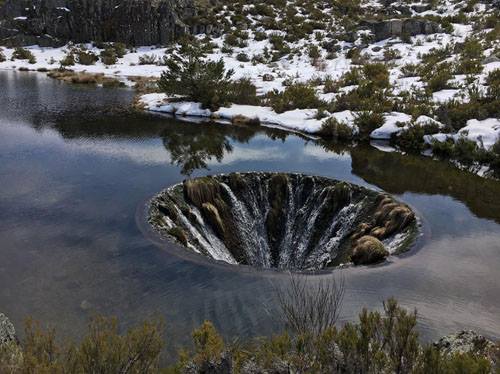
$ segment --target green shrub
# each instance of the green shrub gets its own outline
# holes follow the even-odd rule
[[[237,54],[236,59],[241,62],[249,62],[250,60],[250,59],[246,53],[242,52],[241,52]]]
[[[112,43],[112,44],[111,48],[113,49],[115,53],[118,58],[122,58],[126,55],[127,51],[126,45],[124,43],[120,43],[118,42],[116,43]]]
[[[3,54],[3,49],[0,48],[0,63],[3,62],[7,61],[6,60],[6,57],[4,53]]]
[[[458,74],[479,74],[483,71],[483,66],[480,59],[473,59],[463,58],[461,59],[460,59],[455,67],[455,73]]]
[[[257,89],[255,85],[251,81],[249,78],[242,78],[231,83],[229,89],[229,101],[236,104],[247,105],[260,105],[260,99],[257,95]]]
[[[308,49],[308,56],[312,59],[314,60],[319,58],[321,57],[321,53],[317,45],[311,45]]]
[[[449,87],[448,81],[453,78],[450,65],[445,63],[433,67],[433,70],[423,77],[424,80],[427,84],[427,89],[432,92],[440,91]]]
[[[371,132],[380,127],[384,124],[384,116],[380,113],[369,111],[363,111],[355,115],[354,124],[358,127],[360,138],[361,140],[365,140],[369,139]]]
[[[139,56],[139,62],[138,60],[139,65],[157,65],[158,63],[158,58],[156,55],[152,54],[145,54],[141,56]]]
[[[486,78],[486,84],[488,87],[487,93],[488,97],[489,97],[494,100],[500,100],[500,69],[496,69],[492,71],[491,71]]]
[[[267,94],[267,97],[269,104],[277,113],[281,113],[287,111],[295,109],[318,108],[322,105],[322,101],[318,98],[315,88],[307,84],[301,83],[297,83],[289,86],[282,92],[275,90]]]
[[[473,119],[483,120],[489,118],[496,118],[500,117],[500,101],[498,98],[490,97],[482,97],[465,102],[457,100],[451,100],[442,104],[437,108],[436,113],[439,121],[457,130],[463,128],[468,120]]]
[[[115,65],[118,59],[118,56],[113,48],[107,48],[100,52],[100,58],[104,65]]]
[[[125,334],[120,334],[117,319],[111,318],[95,317],[89,324],[87,333],[79,344],[73,343],[60,344],[53,329],[42,329],[38,323],[28,320],[25,328],[24,337],[20,346],[12,345],[4,355],[0,352],[0,371],[12,373],[157,373],[159,368],[159,357],[164,345],[162,334],[163,327],[162,323],[156,323],[146,322],[139,326],[128,330]],[[10,361],[7,366],[6,357]]]
[[[397,135],[392,138],[392,141],[396,144],[403,150],[411,152],[420,152],[424,149],[425,145],[424,139],[425,131],[423,127],[419,125],[411,125],[411,123],[408,127],[400,131]]]
[[[267,34],[264,32],[256,31],[254,34],[254,40],[258,41],[262,41],[267,39]]]
[[[337,139],[343,141],[349,140],[353,138],[353,131],[351,127],[344,123],[338,121],[335,117],[331,117],[322,123],[322,124],[318,134],[322,137],[329,139]]]
[[[231,77],[234,73],[233,69],[226,72],[223,60],[221,58],[218,62],[208,61],[203,61],[201,51],[193,49],[182,55],[175,55],[166,61],[168,70],[163,72],[158,83],[159,89],[169,95],[181,95],[190,101],[200,102],[203,108],[208,108],[214,111],[218,110],[220,106],[227,104],[230,98]]]
[[[60,62],[61,66],[64,67],[71,66],[75,65],[75,57],[73,53],[70,52],[65,55],[65,56]]]
[[[464,137],[459,137],[455,142],[453,149],[453,153],[452,158],[467,166],[471,166],[474,162],[479,160],[480,156],[480,151],[478,146],[476,142],[468,139]]]
[[[27,49],[20,47],[16,47],[12,55],[12,60],[28,60],[29,63],[32,64],[36,63],[36,59],[32,52]]]
[[[355,67],[350,69],[350,70],[343,74],[340,80],[344,86],[357,85],[359,85],[362,79],[362,73],[360,69]]]
[[[88,51],[79,49],[75,51],[75,58],[76,62],[82,65],[94,65],[98,60],[98,58],[96,54],[90,51]]]
[[[493,151],[488,152],[483,148],[478,146],[476,142],[463,136],[461,136],[454,141],[451,138],[443,142],[433,141],[432,144],[432,150],[434,155],[441,158],[454,160],[467,167],[469,167],[475,164],[483,164],[493,162],[496,157]]]
[[[454,150],[453,151],[454,146],[454,142],[453,139],[448,139],[442,142],[438,141],[434,139],[431,143],[431,145],[432,153],[439,158],[448,159],[452,158]]]

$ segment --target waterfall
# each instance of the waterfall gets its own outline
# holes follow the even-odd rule
[[[214,259],[234,264],[244,264],[265,268],[313,270],[350,261],[351,255],[360,258],[359,252],[376,247],[386,255],[401,252],[407,248],[416,231],[416,220],[410,208],[387,195],[348,183],[320,177],[297,174],[267,173],[234,173],[191,179],[164,190],[151,201],[149,221],[158,232],[183,244],[188,249]],[[358,240],[363,237],[363,244]]]

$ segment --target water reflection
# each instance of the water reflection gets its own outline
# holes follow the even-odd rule
[[[384,190],[394,194],[402,194],[408,192],[439,195],[448,195],[465,203],[472,212],[478,217],[490,219],[500,222],[500,184],[497,180],[486,179],[450,166],[447,162],[440,161],[413,155],[404,155],[397,153],[389,153],[366,147],[356,147],[351,150],[352,166],[353,173],[361,177],[368,182],[377,186]]]
[[[163,130],[160,135],[163,141],[163,145],[170,154],[172,164],[179,166],[183,175],[190,176],[195,170],[204,169],[208,169],[208,162],[215,160],[220,163],[225,156],[233,152],[233,147],[231,144],[235,142],[242,143],[248,143],[251,139],[260,134],[265,135],[271,139],[280,139],[284,141],[287,136],[286,132],[279,130],[274,130],[261,127],[238,126],[234,126],[206,123],[200,125],[188,124],[179,124],[177,123]]]
[[[124,105],[112,108],[107,107],[91,110],[39,113],[33,123],[33,127],[39,130],[48,127],[55,130],[66,139],[161,139],[167,153],[166,159],[173,165],[179,167],[181,174],[188,177],[198,170],[208,170],[211,164],[220,163],[229,158],[234,149],[234,144],[246,144],[259,135],[271,140],[284,142],[290,134],[285,130],[254,126],[240,126],[211,123],[190,123],[180,122],[168,117],[161,117],[151,114],[136,113]],[[393,194],[402,194],[408,192],[451,196],[465,203],[476,216],[500,222],[500,183],[495,180],[480,177],[472,173],[452,167],[447,162],[410,154],[406,155],[394,152],[384,152],[367,145],[352,147],[339,143],[303,137],[304,142],[314,146],[322,154],[317,157],[326,157],[330,154],[351,157],[352,173],[360,177],[367,182]]]
[[[192,124],[115,109],[126,107],[132,98],[132,92],[70,86],[47,79],[42,75],[0,72],[0,173],[0,310],[10,315],[18,327],[28,314],[52,324],[60,331],[74,337],[85,328],[88,317],[94,313],[117,315],[126,325],[156,314],[164,316],[168,324],[170,340],[189,339],[191,329],[208,318],[229,337],[271,333],[276,326],[262,306],[271,305],[274,297],[267,278],[260,273],[245,274],[187,261],[155,246],[139,230],[136,220],[138,207],[164,187],[181,181],[189,171],[194,174],[221,173],[237,171],[282,171],[315,174],[385,189],[416,208],[432,231],[420,249],[407,256],[393,258],[385,267],[345,269],[348,287],[343,315],[345,319],[353,318],[362,307],[377,308],[383,299],[394,295],[405,306],[419,309],[423,322],[422,331],[432,338],[463,328],[471,328],[493,336],[499,336],[500,233],[498,199],[498,182],[484,180],[427,158],[383,153],[370,147],[346,148],[335,144],[309,140],[277,130],[209,124]]]

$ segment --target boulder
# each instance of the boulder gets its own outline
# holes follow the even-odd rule
[[[362,22],[361,26],[366,27],[371,30],[376,41],[379,41],[393,37],[415,36],[422,34],[433,34],[441,31],[441,28],[439,24],[435,22],[423,19],[408,18],[406,19],[397,19],[377,21],[366,21]]]
[[[10,321],[4,314],[0,313],[0,346],[7,343],[11,342],[16,341],[16,338],[15,329],[13,325]]]
[[[491,55],[485,58],[482,62],[483,64],[487,64],[495,62],[500,62],[500,58],[494,54],[491,54]]]

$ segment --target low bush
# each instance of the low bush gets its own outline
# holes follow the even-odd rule
[[[3,51],[4,50],[0,48],[0,63],[3,62],[7,61],[6,60],[6,57]]]
[[[453,78],[452,70],[450,65],[446,63],[442,63],[444,64],[437,65],[429,72],[423,76],[423,80],[427,83],[427,88],[430,92],[434,92],[449,88],[448,81]]]
[[[431,145],[432,151],[434,155],[440,158],[453,160],[458,162],[465,167],[484,165],[489,165],[495,172],[497,165],[500,160],[500,155],[495,147],[497,144],[489,151],[480,146],[475,141],[470,140],[463,136],[461,136],[455,140],[451,139],[441,142],[433,141]]]
[[[249,56],[246,53],[242,52],[237,54],[236,59],[241,62],[249,62],[250,60]]]
[[[118,56],[113,48],[107,48],[100,52],[100,58],[104,65],[115,65],[118,59]]]
[[[156,55],[152,54],[143,54],[145,55],[139,56],[139,62],[138,60],[139,65],[156,65],[158,62],[158,58]]]
[[[440,105],[435,111],[439,121],[452,128],[458,130],[464,127],[469,119],[474,119],[483,120],[489,118],[500,118],[500,99],[498,98],[486,96],[465,102],[457,100],[451,100]]]
[[[260,99],[257,95],[257,89],[255,85],[251,81],[249,78],[242,78],[232,82],[229,86],[229,96],[228,100],[233,103],[237,104],[246,105],[260,105]]]
[[[487,91],[487,96],[493,100],[500,100],[500,69],[496,69],[492,71],[491,71],[486,78],[486,82],[485,82],[488,88]]]
[[[32,52],[30,50],[20,47],[16,47],[13,52],[12,56],[12,60],[28,60],[29,63],[32,64],[36,63],[36,59]]]
[[[93,52],[79,49],[74,52],[75,56],[75,60],[78,64],[85,65],[94,65],[98,60],[98,56],[94,53]]]
[[[71,66],[75,65],[76,61],[75,60],[75,55],[72,53],[70,52],[65,55],[65,57],[60,61],[60,65],[63,67]]]
[[[363,111],[355,115],[354,124],[358,127],[360,139],[363,140],[368,140],[371,132],[380,127],[384,124],[384,116],[380,113],[369,111]]]
[[[278,113],[296,109],[317,108],[321,107],[324,103],[317,96],[315,88],[307,84],[301,83],[295,83],[287,87],[284,91],[280,92],[275,90],[267,94],[267,98],[269,105]]]
[[[159,358],[164,345],[162,334],[163,326],[162,322],[146,322],[139,326],[131,329],[122,335],[119,331],[118,322],[115,318],[96,317],[89,324],[87,333],[78,344],[73,342],[62,344],[56,338],[55,329],[42,329],[40,325],[30,320],[27,321],[21,345],[12,344],[5,346],[0,346],[0,372],[11,373],[157,373],[159,369]]]
[[[164,326],[162,322],[145,322],[121,334],[117,319],[96,317],[91,320],[85,335],[79,343],[61,343],[53,329],[42,329],[38,323],[27,321],[23,338],[19,345],[14,342],[0,345],[0,373],[121,373],[125,374],[172,373],[409,373],[493,373],[495,369],[485,357],[472,352],[448,354],[433,344],[421,345],[417,328],[418,316],[416,310],[410,311],[400,307],[393,298],[383,302],[382,311],[361,310],[356,322],[349,322],[340,327],[335,326],[336,315],[318,329],[304,329],[301,320],[281,334],[257,339],[247,343],[237,341],[227,344],[211,322],[206,321],[193,331],[191,349],[180,349],[178,361],[172,367],[160,368],[160,357],[164,344],[163,334]],[[330,302],[326,302],[316,295],[324,296],[313,288],[313,306],[319,306],[321,310],[311,309],[313,321],[313,326],[317,326],[316,316],[325,321],[322,311],[333,309]],[[309,312],[309,294],[299,294],[298,300],[293,294],[286,305],[299,310],[290,316],[302,316],[301,311]]]
[[[339,122],[335,117],[331,117],[322,123],[321,127],[318,133],[321,137],[328,139],[334,139],[344,141],[351,140],[353,137],[353,129],[348,125],[342,122]]]

